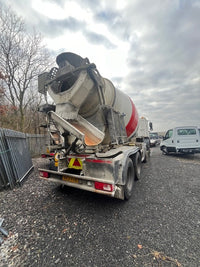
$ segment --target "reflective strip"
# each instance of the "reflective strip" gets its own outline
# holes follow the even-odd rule
[[[87,162],[102,163],[112,164],[112,161],[107,161],[109,160],[105,161],[107,160],[93,159],[86,159]]]

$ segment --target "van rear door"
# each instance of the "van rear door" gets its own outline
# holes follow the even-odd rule
[[[179,148],[196,148],[200,147],[200,137],[198,131],[198,129],[194,127],[190,127],[186,128],[187,127],[183,127],[181,128],[177,128],[176,131],[176,147]]]

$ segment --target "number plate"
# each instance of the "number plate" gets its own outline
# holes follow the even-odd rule
[[[62,179],[63,181],[67,181],[73,183],[77,183],[80,181],[76,178],[65,176],[63,176]]]

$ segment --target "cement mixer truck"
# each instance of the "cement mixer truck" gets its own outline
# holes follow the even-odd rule
[[[67,52],[57,55],[56,62],[58,66],[53,68],[48,72],[43,73],[38,76],[38,91],[43,94],[49,94],[56,105],[50,105],[46,104],[40,107],[40,111],[46,113],[48,129],[52,138],[56,138],[57,144],[55,156],[54,160],[56,168],[39,169],[40,178],[46,181],[57,183],[66,186],[72,187],[106,195],[112,197],[128,200],[131,196],[135,181],[140,179],[141,171],[141,162],[146,162],[150,151],[150,146],[148,133],[145,129],[138,137],[139,119],[137,110],[131,98],[121,91],[114,87],[111,81],[101,76],[95,65],[86,58],[83,58],[76,54]]]

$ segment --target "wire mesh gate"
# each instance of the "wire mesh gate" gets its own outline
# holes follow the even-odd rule
[[[27,175],[32,170],[33,166],[30,154],[26,140],[26,134],[7,129],[0,129],[0,189],[9,187],[12,188],[17,184],[20,184]]]

